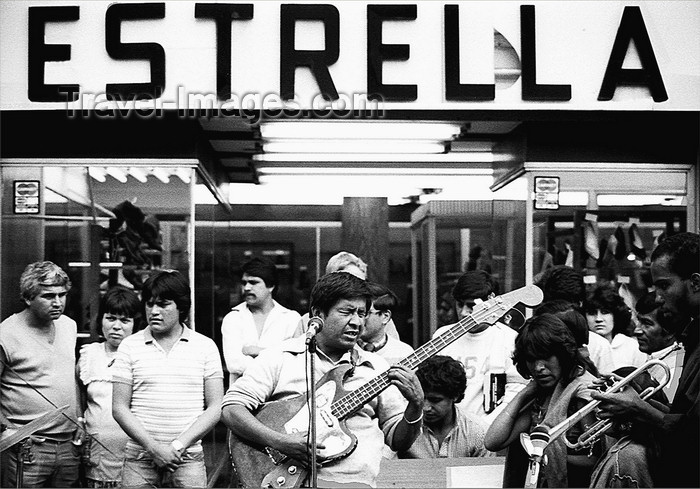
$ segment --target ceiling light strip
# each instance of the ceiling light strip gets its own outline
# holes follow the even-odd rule
[[[464,167],[458,168],[442,167],[425,167],[395,168],[385,167],[381,168],[333,167],[314,167],[310,168],[302,167],[266,167],[262,166],[258,168],[259,175],[393,175],[404,174],[409,171],[411,175],[443,175],[490,176],[493,174],[492,170],[487,168],[474,168]]]
[[[358,139],[369,139],[450,140],[461,133],[462,128],[459,124],[447,123],[400,121],[391,122],[387,121],[378,122],[368,121],[278,121],[260,124],[261,137],[265,139],[280,138],[286,138],[303,139],[311,137],[318,139],[335,139],[339,138]]]
[[[335,139],[320,140],[302,140],[264,141],[263,146],[263,153],[325,153],[348,154],[403,154],[407,153],[420,154],[437,154],[444,153],[446,149],[444,142],[438,141],[383,140],[351,140]]]
[[[318,153],[269,153],[253,155],[251,160],[261,162],[282,162],[286,163],[299,162],[339,162],[358,163],[365,162],[438,163],[494,163],[493,154],[488,152],[476,152],[472,153],[415,154],[386,154]]]

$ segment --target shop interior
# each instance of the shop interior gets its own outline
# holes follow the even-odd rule
[[[97,338],[96,309],[100,292],[118,282],[138,290],[145,276],[157,268],[179,269],[194,283],[191,325],[221,345],[221,318],[240,301],[240,265],[251,256],[269,256],[277,263],[281,279],[275,298],[284,306],[307,313],[309,291],[332,255],[343,249],[354,251],[343,228],[347,226],[344,197],[353,196],[354,188],[346,183],[347,193],[329,204],[267,202],[236,191],[240,185],[265,191],[261,144],[231,140],[241,147],[213,150],[211,128],[200,124],[196,141],[209,140],[209,151],[194,150],[146,158],[133,157],[137,146],[116,155],[113,145],[97,159],[67,151],[65,141],[37,157],[35,151],[10,144],[2,159],[2,292],[0,310],[3,318],[22,307],[15,297],[17,279],[25,263],[38,259],[52,260],[67,270],[73,282],[66,313],[77,321],[83,343]],[[397,201],[385,196],[387,245],[374,252],[386,256],[386,270],[369,274],[370,279],[382,278],[401,300],[395,319],[402,340],[416,347],[428,340],[437,327],[455,321],[449,292],[462,271],[484,268],[495,276],[503,293],[530,283],[548,266],[566,263],[584,272],[590,284],[609,281],[637,296],[649,286],[649,254],[662,234],[697,229],[697,119],[694,137],[669,151],[642,138],[649,130],[624,130],[615,149],[608,147],[604,131],[618,124],[614,117],[595,129],[597,122],[586,125],[587,133],[542,146],[547,131],[559,124],[554,136],[579,130],[580,124],[530,121],[516,125],[504,120],[486,141],[485,133],[451,136],[452,148],[469,147],[472,154],[488,142],[491,161],[471,164],[445,155],[460,153],[449,149],[436,156],[435,168],[447,168],[444,177],[456,179],[460,168],[472,168],[487,178],[492,194],[486,197],[462,184],[460,192],[440,191],[426,178],[414,193],[401,189],[405,198]],[[387,155],[381,163],[333,162],[337,168],[365,168],[359,174],[369,188],[378,177],[367,170],[371,164],[398,178],[418,167],[416,162],[397,162]],[[33,209],[17,212],[17,182],[37,182],[41,197]],[[312,194],[315,187],[300,187],[291,174],[319,166],[304,160],[284,162],[290,186],[303,194]],[[558,190],[540,201],[535,179],[541,177],[558,178]],[[84,153],[94,150],[106,136],[100,132]],[[224,432],[212,432],[214,446],[223,446]],[[673,137],[676,142],[688,134],[685,130]]]

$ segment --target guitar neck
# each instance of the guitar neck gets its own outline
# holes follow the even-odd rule
[[[470,316],[466,316],[442,334],[432,339],[417,349],[411,354],[397,363],[411,370],[417,369],[420,365],[473,328],[478,323]],[[387,372],[383,372],[359,388],[334,401],[331,406],[331,412],[337,419],[343,419],[356,411],[383,391],[390,385]]]

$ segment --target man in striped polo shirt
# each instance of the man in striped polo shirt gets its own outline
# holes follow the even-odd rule
[[[142,298],[148,323],[148,328],[125,339],[120,345],[113,369],[113,416],[130,438],[125,449],[125,461],[122,470],[123,487],[149,486],[164,487],[205,487],[207,482],[201,438],[213,428],[220,419],[220,408],[223,395],[223,372],[219,352],[212,340],[190,329],[184,324],[191,306],[190,289],[184,277],[178,271],[158,271],[144,283]]]

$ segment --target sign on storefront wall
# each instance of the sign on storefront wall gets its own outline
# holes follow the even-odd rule
[[[66,109],[75,110],[110,109],[177,109],[218,108],[223,110],[325,108],[352,110],[395,109],[426,110],[700,110],[700,1],[613,2],[609,1],[378,2],[356,1],[290,3],[270,0],[249,2],[143,1],[62,0],[53,2],[3,0],[0,30],[0,110]]]
[[[40,214],[40,181],[36,180],[15,180],[13,183],[13,195],[14,193],[13,210],[14,214]]]
[[[555,210],[559,208],[559,191],[560,193],[559,177],[544,177],[540,176],[534,178],[534,191],[535,195],[534,204],[534,208],[540,210]]]

